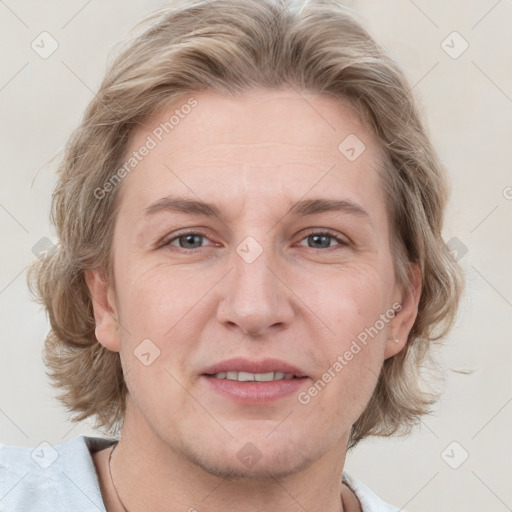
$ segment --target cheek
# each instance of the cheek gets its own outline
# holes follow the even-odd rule
[[[162,422],[160,426],[162,430],[167,429],[166,414],[162,412],[163,403],[168,411],[179,410],[184,414],[194,408],[194,403],[189,400],[181,387],[187,384],[187,362],[192,354],[198,349],[197,345],[203,325],[201,318],[203,312],[201,299],[212,284],[196,279],[192,279],[192,273],[186,274],[182,271],[156,266],[148,269],[134,264],[128,271],[118,291],[120,298],[119,318],[123,328],[122,332],[121,359],[126,382],[131,398],[143,415],[152,423]]]
[[[342,349],[346,342],[356,338],[360,333],[373,326],[382,314],[386,313],[391,304],[391,293],[392,287],[383,276],[381,269],[374,266],[367,265],[336,270],[332,269],[328,272],[305,278],[297,279],[294,290],[299,297],[303,298],[309,309],[321,319],[328,330],[332,339],[337,340],[342,344],[338,348]],[[379,324],[380,330],[386,330]]]
[[[171,268],[166,265],[157,265],[147,269],[134,264],[127,273],[129,277],[123,280],[119,292],[121,299],[120,315],[124,318],[128,330],[138,336],[151,337],[162,341],[174,339],[173,332],[179,331],[182,321],[190,314],[197,319],[202,310],[201,302],[218,279],[218,276],[205,275],[196,269]]]
[[[177,384],[168,371],[180,381],[186,373],[186,363],[197,348],[206,318],[202,299],[207,291],[214,284],[197,278],[197,273],[185,272],[157,266],[148,269],[134,263],[123,276],[119,272],[118,287],[119,304],[118,313],[122,341],[120,354],[128,387],[135,400],[141,404],[151,396],[151,390],[157,388],[165,394]],[[176,398],[176,392],[169,395]]]
[[[319,317],[326,328],[321,336],[315,336],[313,330],[309,331],[309,338],[318,341],[309,347],[319,356],[324,374],[316,376],[320,381],[316,387],[325,391],[325,403],[336,404],[337,414],[343,414],[344,405],[351,404],[350,409],[361,413],[375,386],[383,361],[391,316],[389,287],[377,269],[372,266],[365,269],[360,268],[351,272],[346,269],[342,272],[332,273],[328,279],[317,280],[314,287],[302,285],[297,289],[297,296],[304,297],[309,309]],[[306,330],[313,325],[313,320],[307,324]],[[317,319],[314,324],[320,325]]]

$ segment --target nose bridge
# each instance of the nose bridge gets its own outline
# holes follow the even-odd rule
[[[236,247],[233,257],[233,261],[236,279],[239,285],[249,286],[254,289],[253,292],[268,292],[273,284],[269,278],[271,274],[268,267],[275,263],[276,258],[271,236],[267,236],[255,235],[259,238],[249,234]]]
[[[272,236],[262,229],[257,232],[243,238],[234,249],[231,260],[233,270],[221,304],[219,308],[219,321],[236,324],[245,332],[253,334],[262,334],[269,326],[286,323],[290,321],[292,310],[286,288],[274,274],[278,258]]]

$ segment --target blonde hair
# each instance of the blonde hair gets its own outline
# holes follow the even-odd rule
[[[444,170],[429,140],[409,86],[400,69],[346,8],[335,1],[300,2],[269,0],[210,0],[206,1],[175,1],[144,19],[140,27],[143,31],[126,42],[108,68],[101,87],[87,108],[81,122],[68,141],[58,173],[58,182],[52,196],[51,220],[60,239],[54,254],[33,264],[28,273],[28,285],[48,312],[51,329],[45,342],[44,359],[54,386],[63,390],[58,397],[73,414],[73,422],[95,416],[95,426],[112,433],[124,420],[126,387],[118,353],[107,350],[96,339],[92,300],[83,275],[85,269],[101,269],[113,284],[111,249],[114,222],[119,206],[119,186],[99,200],[94,192],[118,171],[132,133],[147,118],[186,94],[210,89],[234,96],[253,88],[276,88],[291,84],[295,89],[333,95],[355,107],[366,126],[378,137],[384,154],[383,169],[397,280],[408,287],[410,263],[417,263],[421,271],[422,289],[417,316],[404,349],[384,362],[373,397],[352,428],[349,448],[370,435],[384,436],[407,433],[438,397],[422,388],[421,370],[431,358],[431,343],[443,337],[451,328],[464,284],[462,272],[446,248],[441,233],[448,192]]]

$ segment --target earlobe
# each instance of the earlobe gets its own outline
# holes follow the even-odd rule
[[[384,357],[386,359],[395,355],[401,351],[406,345],[409,334],[417,317],[419,300],[421,295],[421,270],[417,264],[411,264],[409,275],[411,283],[408,289],[403,292],[401,300],[399,301],[402,306],[399,312],[393,318],[390,322],[389,338],[386,343],[386,347]]]
[[[86,270],[84,273],[85,280],[90,292],[96,325],[95,330],[96,337],[99,342],[109,350],[117,352],[120,350],[120,343],[118,330],[117,311],[112,286],[110,285],[102,272],[98,270]]]

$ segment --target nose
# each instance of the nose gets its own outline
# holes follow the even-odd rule
[[[261,337],[269,334],[269,330],[283,329],[291,323],[294,313],[294,309],[291,302],[294,296],[282,275],[283,271],[283,265],[278,265],[276,257],[271,255],[271,249],[265,249],[252,261],[254,256],[247,258],[243,251],[235,252],[231,260],[232,269],[229,273],[222,289],[222,296],[217,311],[217,320],[230,329],[238,329],[241,333]]]

